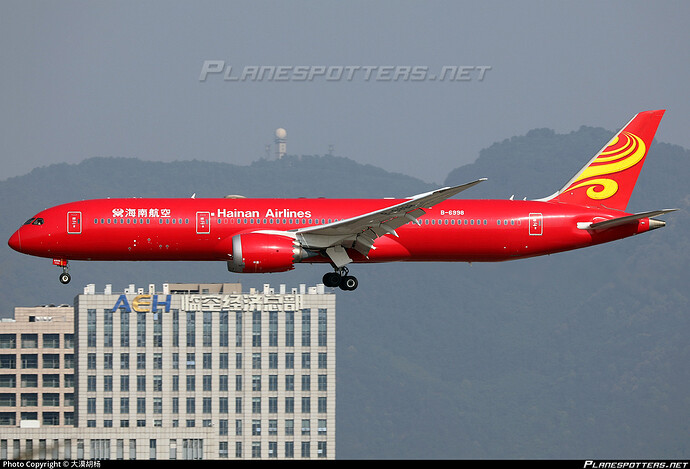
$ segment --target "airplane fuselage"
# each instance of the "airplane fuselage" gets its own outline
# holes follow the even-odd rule
[[[399,199],[134,199],[99,199],[64,204],[40,212],[33,218],[41,220],[41,224],[27,223],[19,229],[10,244],[25,254],[58,259],[106,261],[174,261],[228,261],[232,255],[232,239],[234,235],[267,230],[283,232],[318,225],[324,225],[403,202]],[[622,216],[621,211],[590,208],[551,202],[509,200],[465,200],[446,200],[430,209],[414,223],[408,223],[376,241],[376,247],[366,257],[353,252],[353,262],[432,261],[502,261],[570,250],[626,237],[649,230],[649,219],[601,231],[582,229],[588,224]],[[317,254],[301,262],[328,262],[328,258]]]

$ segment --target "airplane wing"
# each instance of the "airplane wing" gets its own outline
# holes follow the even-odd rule
[[[375,249],[374,243],[378,237],[388,234],[397,236],[396,229],[410,222],[414,222],[426,213],[423,209],[427,209],[487,179],[483,178],[469,183],[457,186],[443,188],[411,197],[402,202],[373,212],[327,224],[314,226],[295,230],[296,236],[304,248],[324,251],[338,268],[352,262],[345,250],[351,247],[367,257],[370,250]]]

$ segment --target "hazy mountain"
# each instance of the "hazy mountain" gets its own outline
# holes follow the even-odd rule
[[[690,259],[690,192],[684,180],[690,172],[690,152],[677,146],[654,143],[629,208],[634,211],[671,207],[683,209],[668,216],[666,228],[599,247],[540,258],[496,264],[394,264],[351,267],[361,282],[357,292],[337,292],[337,458],[601,458],[686,459],[689,441],[690,401],[690,346],[685,336],[690,329],[688,284]],[[38,210],[64,201],[107,196],[220,196],[224,195],[364,197],[405,196],[434,188],[428,183],[342,158],[307,156],[257,162],[249,166],[200,162],[153,163],[121,158],[94,158],[77,165],[55,165],[0,182],[3,211],[0,232],[6,240],[18,225]],[[83,285],[112,283],[117,290],[131,283],[241,281],[246,287],[284,283],[290,286],[318,283],[325,270],[323,266],[299,266],[291,273],[243,276],[228,273],[222,263],[72,263],[73,283],[66,287],[57,283],[58,270],[47,260],[20,255],[7,247],[0,251],[0,306],[5,313],[16,305],[71,302]],[[463,183],[482,176],[490,179],[462,195],[469,197],[543,197],[556,191],[610,139],[613,132],[586,127],[565,135],[542,128],[495,144],[481,152],[476,162],[450,172],[445,184]]]

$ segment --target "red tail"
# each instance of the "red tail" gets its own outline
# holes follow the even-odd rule
[[[598,206],[625,211],[629,200],[660,121],[665,111],[657,110],[638,113],[573,179],[572,179],[556,194],[549,199],[564,203],[588,206]]]

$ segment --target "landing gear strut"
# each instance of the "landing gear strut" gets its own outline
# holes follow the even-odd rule
[[[68,284],[72,278],[68,272],[69,270],[68,261],[63,259],[53,259],[53,264],[62,267],[62,272],[59,277],[60,282],[63,284]]]
[[[356,289],[358,285],[358,280],[353,276],[348,275],[349,271],[346,267],[336,268],[336,271],[326,273],[323,277],[323,282],[326,287],[339,287],[345,291],[351,291]]]

